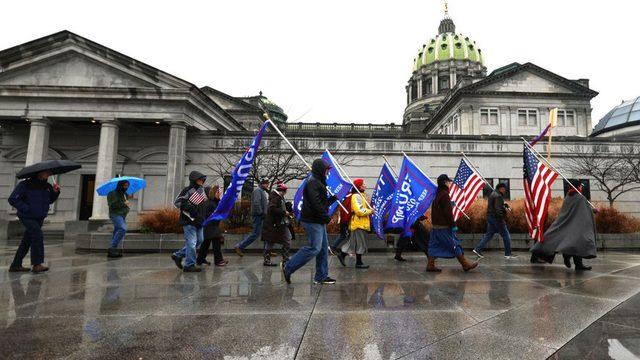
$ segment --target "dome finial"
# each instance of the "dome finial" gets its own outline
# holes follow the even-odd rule
[[[447,17],[449,16],[448,11],[448,1],[446,0],[444,0],[444,16]]]
[[[448,0],[444,0],[444,17],[441,21],[439,28],[439,34],[448,33],[455,33],[455,25],[449,15],[448,9]]]

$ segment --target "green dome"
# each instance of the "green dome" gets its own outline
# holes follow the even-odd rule
[[[475,41],[464,35],[447,32],[440,34],[436,37],[429,40],[420,50],[417,57],[414,61],[414,71],[418,70],[423,66],[439,61],[458,60],[467,60],[475,62],[483,63],[483,57],[481,49],[476,45]]]

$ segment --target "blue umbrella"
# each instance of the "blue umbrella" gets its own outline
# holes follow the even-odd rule
[[[99,196],[107,196],[111,191],[115,190],[118,182],[123,181],[129,181],[129,186],[126,193],[129,195],[131,195],[140,190],[146,188],[146,180],[135,177],[123,176],[114,178],[99,186],[96,190]]]

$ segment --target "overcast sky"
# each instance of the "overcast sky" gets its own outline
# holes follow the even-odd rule
[[[435,35],[443,13],[442,0],[406,1],[336,1],[265,0],[223,1],[26,1],[4,2],[0,24],[0,48],[6,48],[65,29],[71,31],[200,86],[208,85],[235,96],[256,95],[259,90],[286,110],[291,121],[376,123],[401,122],[406,103],[404,87],[411,73],[412,61],[422,44]],[[489,71],[512,62],[532,62],[569,79],[590,78],[592,89],[601,92],[592,103],[594,123],[621,100],[640,96],[640,85],[638,29],[640,1],[516,0],[451,0],[448,6],[458,32],[472,37],[483,51]]]

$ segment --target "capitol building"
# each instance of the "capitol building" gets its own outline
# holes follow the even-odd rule
[[[343,158],[351,158],[345,169],[354,177],[364,177],[369,187],[374,185],[385,155],[396,168],[400,165],[403,152],[409,155],[431,178],[443,173],[454,175],[463,151],[490,182],[507,182],[511,199],[522,197],[522,138],[536,136],[547,125],[550,109],[559,108],[552,149],[553,162],[560,167],[576,148],[586,149],[596,147],[603,157],[620,152],[620,145],[634,144],[640,130],[640,97],[616,106],[593,128],[591,100],[598,95],[587,78],[569,79],[531,63],[510,63],[496,69],[486,69],[483,59],[492,52],[475,42],[470,34],[459,33],[452,18],[446,14],[431,36],[427,37],[417,52],[406,84],[398,84],[398,91],[407,91],[403,119],[389,119],[389,125],[289,123],[283,109],[261,93],[250,97],[237,97],[205,85],[194,85],[198,79],[182,79],[69,31],[63,31],[0,51],[0,220],[7,224],[15,222],[15,212],[6,201],[17,181],[15,175],[24,165],[48,159],[71,159],[82,164],[82,169],[58,177],[62,192],[48,219],[49,223],[97,224],[108,219],[106,198],[95,196],[95,186],[119,174],[144,177],[149,186],[134,197],[129,221],[134,225],[138,214],[171,204],[175,195],[186,183],[186,176],[192,169],[208,174],[210,180],[222,184],[223,180],[213,170],[224,159],[237,159],[260,125],[265,111],[310,161],[326,149]],[[640,215],[637,192],[623,195],[615,203],[624,212]],[[567,172],[569,178],[581,178],[589,187],[588,196],[595,202],[607,203],[606,196],[591,179]],[[264,138],[264,145],[279,144],[277,135],[272,131]],[[554,183],[554,196],[564,196],[563,181]],[[282,144],[270,151],[288,151]],[[546,143],[540,142],[540,151],[546,153]],[[290,197],[298,183],[291,182]]]

